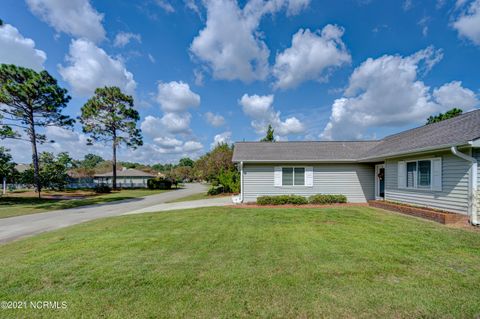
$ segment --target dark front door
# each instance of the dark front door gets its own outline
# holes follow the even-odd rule
[[[381,168],[380,167],[378,176],[379,180],[379,196],[383,198],[385,197],[385,168]]]

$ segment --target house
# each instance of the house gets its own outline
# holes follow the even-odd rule
[[[131,169],[124,168],[117,172],[117,187],[122,188],[147,188],[147,180],[156,177],[156,175],[139,170],[135,169]],[[108,172],[103,174],[94,174],[94,180],[95,184],[106,184],[112,186],[113,172]]]
[[[241,189],[240,202],[254,202],[258,196],[271,195],[294,194],[308,196],[315,194],[345,194],[349,202],[361,203],[371,200],[386,200],[427,207],[468,215],[473,224],[479,224],[477,215],[478,197],[477,185],[480,178],[477,168],[477,160],[480,160],[480,110],[476,110],[448,120],[412,129],[377,140],[367,141],[255,142],[236,142],[234,148],[233,161],[239,164],[241,175]]]

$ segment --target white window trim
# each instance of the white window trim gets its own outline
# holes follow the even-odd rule
[[[433,190],[433,180],[432,182],[433,174],[433,160],[437,158],[421,158],[419,159],[413,160],[409,160],[405,161],[405,173],[408,180],[408,163],[416,163],[416,172],[414,175],[414,184],[413,188],[408,186],[408,181],[407,179],[405,189],[426,190]],[[419,168],[418,162],[421,161],[430,161],[430,183],[429,187],[423,186],[418,187],[418,166]]]
[[[306,173],[307,167],[303,166],[283,166],[281,167],[282,171],[282,178],[281,183],[282,181],[282,187],[307,187],[306,184]],[[292,178],[293,178],[292,183],[294,184],[290,185],[284,185],[283,182],[283,169],[285,168],[291,168],[293,169],[293,173]],[[295,168],[303,168],[304,170],[304,181],[303,185],[295,185]]]

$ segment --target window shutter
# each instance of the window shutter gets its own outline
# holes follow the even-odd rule
[[[398,175],[398,188],[406,188],[406,165],[405,161],[399,161],[398,164],[397,177]]]
[[[431,186],[432,184],[432,190],[437,191],[441,191],[442,189],[442,159],[440,158],[434,158],[436,159],[432,159],[432,181]]]
[[[274,185],[275,187],[279,187],[282,186],[282,167],[274,167]]]
[[[305,186],[309,187],[313,187],[313,167],[305,167]]]

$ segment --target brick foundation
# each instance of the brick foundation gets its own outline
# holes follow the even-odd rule
[[[431,220],[438,222],[442,224],[452,224],[468,218],[467,216],[460,214],[449,212],[442,211],[426,208],[412,206],[404,204],[394,203],[386,201],[369,201],[369,206],[380,208],[405,214],[423,218]]]

